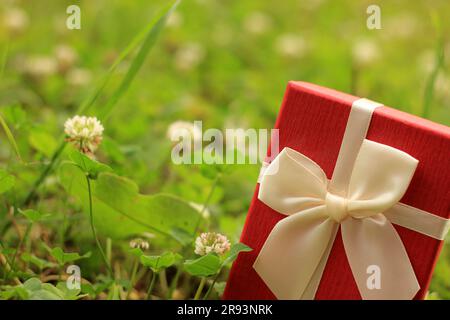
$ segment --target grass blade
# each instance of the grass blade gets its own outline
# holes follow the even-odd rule
[[[110,67],[107,72],[102,78],[99,83],[96,89],[83,102],[77,110],[77,114],[81,114],[87,111],[96,101],[98,97],[99,97],[117,68],[133,50],[135,50],[138,46],[143,40],[151,27],[153,27],[153,23],[151,23],[137,35],[133,39],[124,50],[123,50]]]
[[[138,72],[142,66],[150,50],[154,45],[169,16],[176,8],[180,2],[180,0],[176,0],[173,4],[169,6],[156,18],[152,24],[152,28],[148,31],[144,41],[139,51],[133,60],[129,69],[121,83],[117,89],[108,101],[100,117],[102,119],[106,119],[113,110],[115,105],[127,90]]]
[[[7,59],[9,52],[9,42],[10,41],[6,42],[5,48],[3,51],[3,52],[0,64],[0,78],[2,78],[4,73],[4,71],[6,67]]]
[[[445,56],[444,51],[445,51],[444,46],[445,42],[441,30],[441,23],[438,15],[434,11],[431,17],[435,25],[435,29],[437,30],[438,38],[435,51],[435,63],[433,69],[430,74],[427,80],[423,97],[422,113],[422,117],[427,118],[430,116],[432,102],[434,95],[434,91],[437,78],[440,72],[444,65]]]
[[[22,161],[23,163],[18,146],[12,133],[6,122],[0,113],[0,124],[2,127],[5,133],[10,144],[17,156],[21,163]]]

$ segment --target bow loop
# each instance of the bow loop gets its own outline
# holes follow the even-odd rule
[[[349,214],[355,218],[365,218],[379,213],[383,213],[397,203],[404,195],[409,185],[418,163],[418,160],[406,153],[395,148],[368,140],[364,140],[357,157],[355,161],[348,188],[348,206]]]
[[[291,215],[307,209],[323,205],[327,191],[327,177],[321,168],[310,159],[294,150],[289,148],[284,148],[280,153],[267,168],[261,181],[258,198],[271,208],[285,215]]]

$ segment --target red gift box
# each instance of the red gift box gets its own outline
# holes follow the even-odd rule
[[[401,202],[444,218],[450,218],[450,128],[388,107],[375,108],[366,139],[388,145],[405,152],[420,161],[412,180]],[[289,82],[275,127],[279,130],[279,150],[289,147],[305,155],[321,166],[328,178],[331,178],[338,155],[352,105],[359,98],[330,89],[303,82]],[[286,217],[267,206],[258,199],[259,183],[252,200],[240,241],[251,247],[253,251],[241,254],[233,265],[223,297],[225,299],[275,299],[274,295],[253,268],[253,264],[268,236],[277,222]],[[314,299],[361,299],[344,250],[340,229],[335,240]],[[405,247],[420,286],[414,299],[424,299],[443,242],[394,224],[397,231]]]

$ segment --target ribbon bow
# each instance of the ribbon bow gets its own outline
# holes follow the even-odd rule
[[[323,170],[309,158],[290,148],[285,148],[266,169],[261,181],[258,197],[265,204],[288,217],[279,221],[269,235],[254,264],[254,268],[278,299],[301,299],[309,296],[319,282],[339,226],[341,227],[342,238],[346,254],[359,291],[363,299],[412,299],[420,288],[403,243],[385,212],[398,203],[407,190],[418,163],[416,159],[406,153],[391,147],[364,139],[354,162],[346,191],[333,190]],[[381,288],[374,288],[368,284],[368,269],[375,265],[381,273]]]

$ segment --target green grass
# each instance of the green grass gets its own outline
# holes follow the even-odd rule
[[[201,297],[218,298],[229,269],[212,258],[220,268],[214,276],[193,275],[182,268],[183,260],[195,261],[192,233],[209,230],[225,233],[233,244],[238,242],[259,169],[256,165],[224,167],[178,166],[170,162],[171,143],[167,137],[167,127],[177,120],[202,120],[205,128],[272,128],[288,81],[300,79],[363,96],[448,126],[450,122],[449,57],[450,5],[448,1],[398,1],[381,4],[382,30],[366,29],[366,4],[347,0],[283,1],[193,0],[177,2],[137,0],[133,1],[117,0],[80,1],[82,16],[81,30],[69,30],[65,28],[66,2],[53,0],[16,1],[28,20],[20,32],[11,32],[4,23],[0,23],[0,158],[2,179],[7,182],[0,189],[0,298],[48,297],[98,299],[130,298],[137,299],[158,298],[176,297],[187,298]],[[104,125],[103,141],[96,153],[96,160],[110,167],[111,171],[97,163],[79,166],[64,138],[64,121],[77,114],[97,116]],[[69,255],[75,252],[84,257],[74,263],[80,266],[84,280],[81,292],[67,292],[59,285],[68,275],[47,248]],[[447,243],[443,249],[430,289],[433,298],[450,298],[450,250]],[[183,257],[155,271],[139,262],[143,253],[146,261],[158,261],[162,257],[174,257],[175,252]],[[144,232],[152,233],[149,249],[142,253],[130,249],[129,242],[133,237],[145,237]],[[65,61],[55,53],[62,44],[77,55],[76,60]],[[41,220],[32,222],[18,210],[32,209],[46,216]],[[85,174],[95,178],[90,180],[92,207],[89,206]],[[369,42],[371,52],[355,52],[358,44]],[[48,58],[32,68],[26,62],[43,56]],[[1,2],[0,17],[8,14],[11,5]],[[90,225],[90,210],[94,221],[99,250]],[[114,276],[108,276],[108,263],[114,270]],[[210,218],[200,218],[207,211]]]

